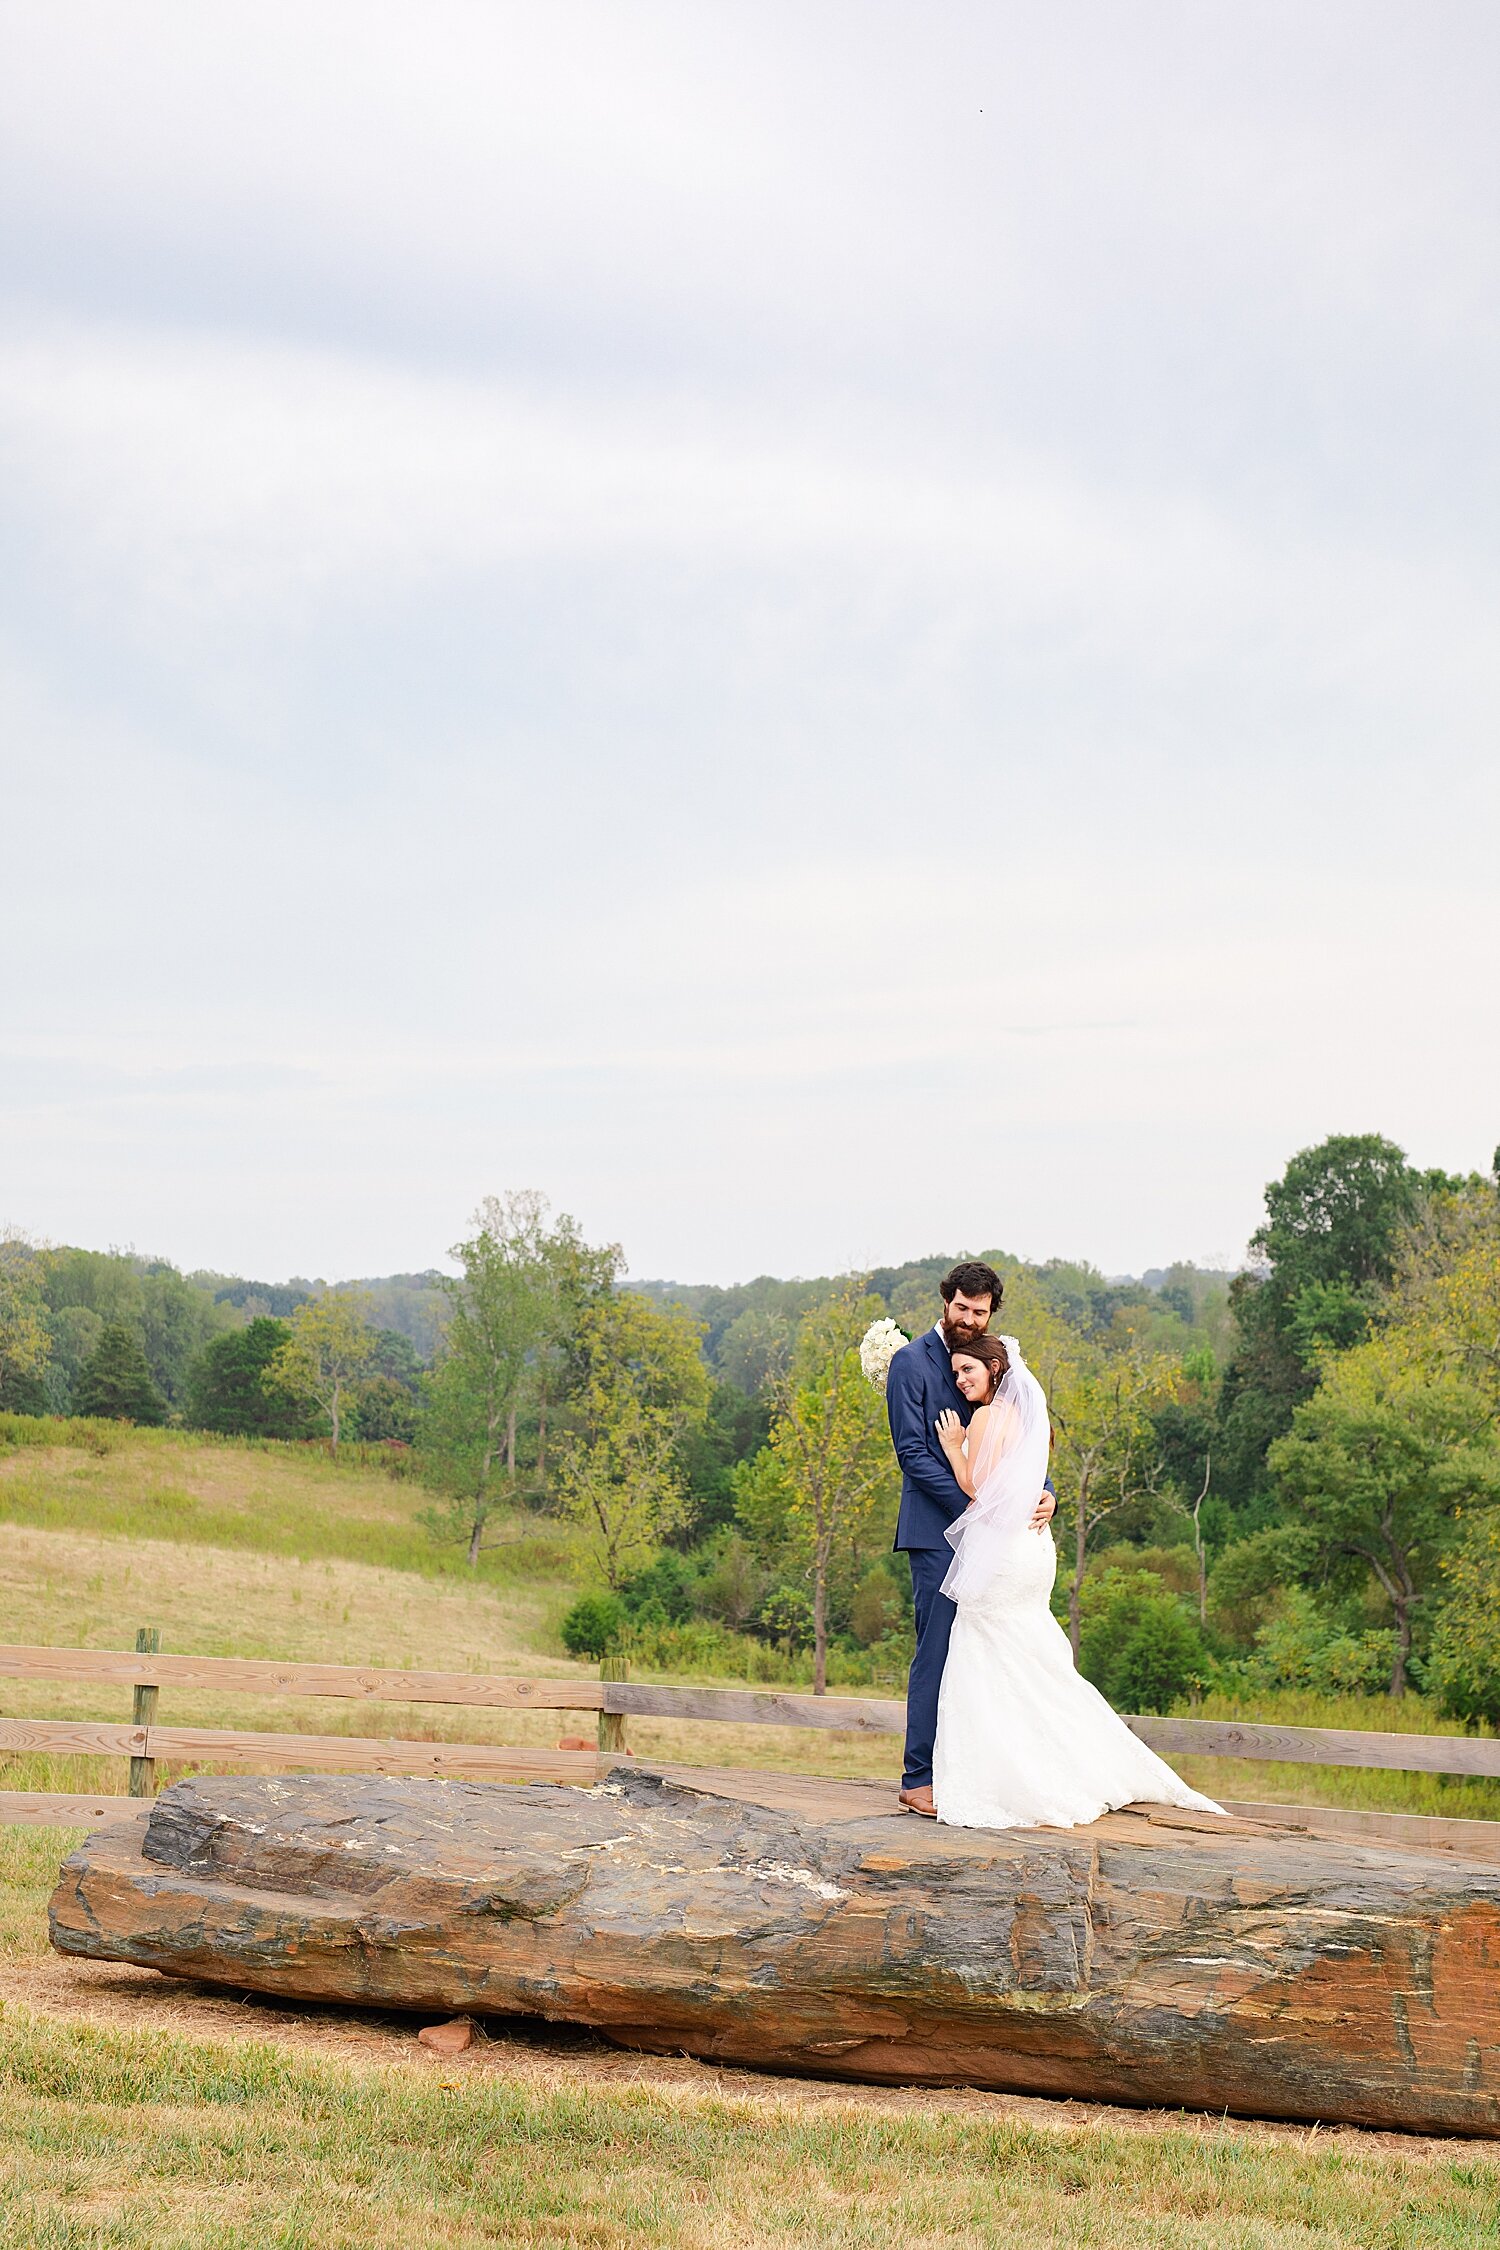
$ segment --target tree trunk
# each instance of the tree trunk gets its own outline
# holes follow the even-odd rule
[[[516,1472],[516,1443],[517,1407],[512,1403],[507,1422],[506,1445],[506,1467],[509,1481],[514,1484]]]
[[[1080,1597],[1085,1567],[1087,1523],[1087,1483],[1085,1475],[1080,1478],[1076,1502],[1075,1569],[1069,1592],[1068,1608],[1069,1620],[1069,1635],[1075,1668],[1078,1664],[1081,1632]]]
[[[546,1468],[547,1414],[547,1391],[545,1377],[539,1379],[539,1413],[536,1470],[539,1484],[545,1482]]]
[[[815,1560],[813,1615],[814,1637],[814,1680],[813,1693],[818,1696],[826,1694],[827,1625],[826,1620],[826,1560],[819,1558]]]
[[[482,1501],[476,1500],[475,1509],[467,1551],[467,1560],[470,1567],[477,1567],[481,1546],[482,1533],[485,1517]]]
[[[340,1397],[339,1390],[336,1385],[332,1392],[329,1405],[331,1440],[331,1452],[336,1454],[340,1440]]]
[[[1404,1696],[1407,1684],[1407,1668],[1411,1651],[1411,1623],[1409,1601],[1404,1592],[1393,1597],[1393,1609],[1396,1634],[1396,1648],[1388,1693],[1393,1699]]]

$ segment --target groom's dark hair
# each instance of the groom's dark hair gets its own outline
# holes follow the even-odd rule
[[[955,1295],[961,1293],[968,1297],[989,1296],[992,1312],[999,1309],[1003,1294],[1003,1284],[992,1267],[981,1261],[964,1261],[954,1265],[939,1284],[943,1304],[950,1304]]]

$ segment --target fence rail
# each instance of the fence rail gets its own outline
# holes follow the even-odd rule
[[[559,1679],[169,1655],[151,1649],[145,1628],[136,1652],[0,1646],[0,1677],[42,1682],[110,1684],[134,1690],[134,1724],[0,1717],[0,1754],[82,1755],[129,1758],[132,1798],[151,1795],[157,1762],[208,1762],[271,1770],[288,1768],[479,1779],[592,1781],[605,1761],[623,1756],[623,1721],[633,1716],[897,1736],[905,1725],[900,1701],[641,1683],[615,1677]],[[557,1749],[161,1725],[155,1719],[156,1695],[169,1688],[420,1705],[596,1714],[598,1749]],[[1500,1740],[1454,1735],[1368,1732],[1142,1715],[1126,1720],[1142,1740],[1163,1753],[1500,1779]],[[100,1799],[37,1794],[38,1802],[96,1805]],[[0,1795],[8,1819],[29,1793],[4,1791]],[[605,1675],[624,1670],[617,1660],[605,1660]]]

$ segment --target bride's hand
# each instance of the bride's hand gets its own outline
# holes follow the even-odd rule
[[[943,1410],[936,1420],[935,1427],[939,1442],[947,1454],[961,1453],[964,1441],[964,1427],[956,1411],[950,1408]]]

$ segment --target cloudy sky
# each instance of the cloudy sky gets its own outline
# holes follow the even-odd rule
[[[254,1273],[358,1274],[434,1263],[483,1192],[538,1185],[645,1273],[734,1280],[990,1243],[1122,1269],[1237,1255],[1287,1154],[1332,1130],[1385,1130],[1425,1163],[1485,1166],[1500,1134],[1499,760],[1500,18],[1491,0],[934,0],[619,0],[56,4],[10,7],[0,37],[0,459],[2,463],[0,1221]]]

